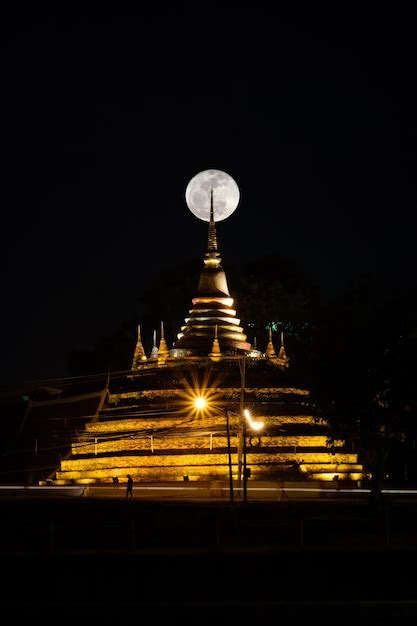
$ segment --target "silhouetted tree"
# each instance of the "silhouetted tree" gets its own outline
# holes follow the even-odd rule
[[[392,300],[385,299],[368,284],[347,294],[324,310],[320,321],[310,384],[315,416],[328,418],[330,439],[343,438],[352,442],[367,470],[372,476],[372,494],[378,499],[385,475],[398,476],[401,457],[409,453],[410,445],[415,446],[416,388],[417,361],[416,342],[413,333],[414,316],[408,314],[404,315],[404,305],[415,307],[415,300],[409,297]]]
[[[231,294],[235,298],[237,311],[251,343],[256,335],[259,349],[265,349],[268,338],[268,328],[272,323],[275,330],[285,332],[287,349],[295,367],[299,366],[309,353],[318,304],[318,294],[307,274],[294,263],[276,254],[239,268],[231,263],[225,269]],[[159,340],[160,322],[164,322],[165,338],[171,348],[192,304],[192,298],[196,296],[200,272],[203,266],[200,258],[182,264],[164,268],[145,285],[139,297],[136,318],[125,323],[123,327],[103,338],[93,348],[74,350],[69,356],[69,371],[75,375],[130,368],[137,334],[137,324],[141,323],[141,334],[145,352],[149,355],[152,345],[153,329],[157,330]],[[277,348],[279,340],[276,335]]]

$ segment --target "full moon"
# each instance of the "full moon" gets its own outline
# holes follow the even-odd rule
[[[208,222],[210,218],[210,205],[211,191],[213,188],[213,198],[214,218],[216,222],[223,220],[230,216],[235,210],[239,202],[240,194],[239,189],[235,181],[230,175],[223,171],[211,169],[205,170],[195,175],[189,182],[186,189],[185,195],[187,206],[194,215],[200,219]]]

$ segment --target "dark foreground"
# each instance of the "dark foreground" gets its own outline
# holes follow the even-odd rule
[[[239,505],[233,510],[226,504],[185,504],[67,499],[43,500],[4,499],[0,503],[0,545],[3,580],[0,594],[3,620],[6,624],[21,617],[40,617],[42,624],[90,623],[97,618],[101,624],[179,623],[183,620],[190,624],[256,623],[264,621],[301,623],[307,620],[323,624],[385,624],[417,618],[417,504],[400,503],[371,507],[365,503],[325,502],[300,502]]]

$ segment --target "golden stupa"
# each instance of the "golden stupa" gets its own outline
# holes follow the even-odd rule
[[[109,376],[105,397],[70,447],[67,456],[51,475],[56,483],[108,483],[117,475],[122,482],[128,474],[141,481],[191,480],[202,481],[226,479],[229,471],[225,410],[229,410],[231,431],[230,443],[233,477],[240,481],[242,461],[242,428],[245,407],[266,424],[261,432],[251,431],[250,424],[246,424],[245,440],[246,462],[253,480],[331,480],[337,475],[340,479],[359,480],[364,472],[357,455],[342,441],[328,442],[326,422],[314,420],[309,407],[309,390],[288,383],[289,363],[282,334],[278,355],[274,347],[272,329],[264,352],[252,348],[236,315],[217,245],[216,225],[214,219],[213,196],[211,192],[207,249],[193,306],[171,350],[167,346],[162,322],[159,349],[154,331],[152,353],[146,358],[139,334],[131,369],[125,375]],[[205,398],[204,409],[196,408],[195,400]]]
[[[363,468],[354,449],[343,440],[329,442],[326,420],[317,421],[312,415],[309,391],[293,376],[282,333],[279,347],[274,345],[274,335],[270,326],[268,340],[262,350],[251,346],[236,314],[218,249],[213,197],[211,192],[207,248],[192,308],[170,350],[161,321],[159,342],[154,329],[151,354],[145,355],[140,326],[134,339],[128,370],[75,378],[35,390],[27,404],[16,439],[16,450],[5,457],[8,475],[16,475],[20,481],[50,481],[56,484],[111,483],[116,476],[123,483],[129,474],[137,481],[146,482],[191,480],[215,484],[229,479],[230,461],[233,479],[241,480],[244,458],[252,481],[269,481],[275,486],[287,481],[328,481],[337,476],[342,480],[355,481],[363,477]],[[246,421],[248,410],[253,419]]]
[[[208,240],[207,251],[204,258],[204,267],[200,276],[197,295],[192,301],[193,307],[189,312],[190,316],[186,318],[174,346],[177,351],[176,355],[207,355],[210,351],[213,341],[215,329],[217,326],[217,337],[222,353],[243,353],[250,350],[251,346],[247,341],[239,320],[236,316],[236,311],[233,307],[234,302],[230,294],[225,273],[221,265],[221,257],[217,247],[217,236],[214,218],[213,195],[213,189],[211,195],[210,218],[208,232]]]

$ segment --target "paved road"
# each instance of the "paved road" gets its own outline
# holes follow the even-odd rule
[[[369,498],[369,489],[346,487],[337,488],[328,483],[323,484],[307,483],[291,483],[280,485],[274,483],[258,482],[248,484],[246,493],[248,501],[284,501],[329,500],[339,501],[344,500],[362,501]],[[185,482],[149,484],[135,484],[133,488],[133,499],[153,500],[194,501],[228,501],[230,497],[229,486],[227,482],[214,481],[210,483]],[[67,496],[100,499],[121,499],[126,497],[126,488],[123,483],[118,486],[110,485],[27,486],[23,485],[0,485],[0,497],[62,497]],[[387,488],[382,491],[385,497],[390,500],[404,499],[417,500],[417,489],[411,489]],[[233,498],[238,501],[243,499],[243,488],[234,485]]]
[[[185,484],[180,483],[176,485],[170,484],[161,484],[135,485],[133,491],[134,499],[206,500],[213,500],[228,501],[230,497],[230,490],[228,486],[216,483],[199,485],[197,483]],[[267,501],[288,500],[315,499],[325,497],[365,497],[369,496],[369,490],[360,490],[354,492],[350,489],[341,490],[333,489],[323,489],[305,486],[295,487],[290,487],[264,486],[248,486],[246,491],[247,499],[251,501]],[[124,498],[126,494],[125,486],[121,485],[117,488],[111,486],[101,485],[99,486],[91,486],[86,489],[85,496],[93,498]],[[237,500],[243,500],[243,488],[235,486],[233,492],[233,497]]]

